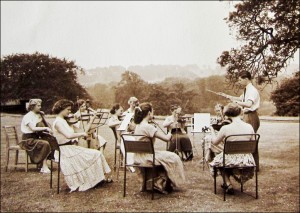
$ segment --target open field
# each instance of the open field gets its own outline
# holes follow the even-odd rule
[[[159,211],[163,212],[170,211],[187,212],[230,211],[255,212],[259,211],[278,212],[299,212],[299,122],[271,122],[263,120],[258,133],[262,135],[259,145],[261,166],[258,178],[259,184],[259,199],[255,199],[249,195],[240,193],[238,184],[234,181],[235,195],[227,197],[226,203],[222,200],[221,177],[217,178],[217,196],[213,192],[213,179],[206,168],[203,172],[201,162],[202,152],[199,142],[201,135],[195,137],[196,155],[193,161],[184,163],[187,181],[185,187],[168,195],[155,194],[155,200],[151,202],[151,192],[139,192],[140,185],[134,173],[128,173],[127,194],[123,199],[123,172],[120,172],[120,181],[116,183],[116,177],[114,173],[115,182],[83,192],[70,192],[61,175],[61,194],[56,194],[55,188],[51,190],[49,186],[50,175],[40,174],[34,165],[30,166],[29,172],[25,173],[23,168],[11,169],[6,174],[4,170],[5,160],[5,135],[1,128],[1,211],[25,211],[29,212],[44,211],[86,212],[147,211],[154,212]],[[114,140],[113,134],[107,126],[103,126],[99,129],[101,135],[109,141],[104,154],[109,164],[113,168]],[[1,118],[1,125],[16,125],[20,136],[20,124],[22,117],[18,115],[13,116],[2,113]],[[245,185],[246,193],[254,195],[255,189],[254,180],[250,180]],[[158,140],[156,145],[157,149],[165,149],[165,144]],[[22,152],[20,161],[24,163],[24,152]],[[56,186],[56,173],[55,171],[54,187]],[[53,118],[46,119],[52,124]]]

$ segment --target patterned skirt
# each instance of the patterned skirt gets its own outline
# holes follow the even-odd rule
[[[88,149],[83,147],[72,145],[66,145],[60,146],[61,156],[61,170],[64,175],[66,183],[71,190],[71,192],[76,190],[80,191],[84,191],[93,187],[98,183],[105,179],[105,174],[111,172],[111,170],[104,156],[100,151],[93,149]],[[58,155],[55,154],[56,160]]]

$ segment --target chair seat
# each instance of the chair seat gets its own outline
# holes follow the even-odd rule
[[[239,169],[250,168],[254,168],[257,166],[224,166],[226,167],[222,166],[214,166],[214,168],[218,168],[216,169],[220,168],[224,169],[222,168],[229,169]]]
[[[151,168],[152,168],[152,164],[141,164],[136,163],[132,164],[126,164],[126,166],[140,167]],[[156,164],[153,166],[158,167],[163,166],[160,164]]]
[[[22,148],[18,145],[11,145],[10,147],[9,145],[9,150],[22,150]]]

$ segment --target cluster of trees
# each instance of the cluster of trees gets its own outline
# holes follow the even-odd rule
[[[300,100],[300,77],[299,79],[300,73],[298,72],[296,73],[295,73],[293,77],[286,79],[281,82],[280,86],[273,91],[270,98],[274,103],[276,107],[276,111],[275,114],[281,116],[299,116],[300,114],[299,108]]]
[[[76,100],[76,97],[91,98],[85,89],[77,81],[77,72],[83,72],[83,70],[72,61],[68,61],[65,59],[61,59],[44,54],[38,53],[37,52],[33,54],[14,54],[2,57],[1,59],[1,104],[11,100],[28,100],[32,98],[41,98],[43,101],[43,110],[49,114],[53,105],[57,100],[64,98],[72,100]]]
[[[103,108],[110,108],[115,103],[119,103],[126,109],[128,106],[128,101],[129,97],[134,96],[138,98],[142,102],[151,102],[155,109],[155,114],[160,115],[165,115],[170,114],[170,106],[174,104],[182,106],[185,113],[204,112],[214,113],[214,106],[218,103],[225,105],[229,101],[226,99],[210,92],[208,90],[219,92],[225,92],[232,95],[241,95],[242,90],[235,91],[227,87],[224,76],[212,76],[204,78],[199,78],[192,80],[181,78],[168,78],[161,82],[157,83],[149,83],[143,80],[138,74],[128,71],[127,71],[122,74],[122,78],[119,82],[107,84],[98,84],[87,88],[89,94],[93,97],[95,106]],[[266,88],[261,95],[263,100],[269,101],[270,88]]]
[[[226,67],[228,83],[232,84],[236,83],[239,72],[246,70],[251,72],[253,77],[257,78],[260,83],[266,81],[271,82],[270,79],[275,78],[279,72],[289,64],[289,59],[293,58],[300,45],[300,18],[300,5],[298,0],[245,0],[235,4],[235,10],[230,12],[226,20],[231,30],[241,45],[228,51],[224,51],[217,60],[221,66]]]

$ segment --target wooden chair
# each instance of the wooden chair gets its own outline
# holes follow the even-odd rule
[[[256,165],[252,166],[242,166],[244,165],[238,166],[227,166],[225,165],[226,159],[226,155],[237,154],[253,154],[258,148],[258,144],[260,136],[259,134],[241,134],[237,135],[231,135],[226,137],[225,140],[224,148],[223,153],[223,165],[213,167],[214,171],[214,192],[216,195],[216,183],[217,169],[221,170],[222,172],[223,184],[225,184],[225,177],[224,170],[229,169],[239,169],[242,171],[246,168],[254,168],[255,172],[255,185],[256,195],[255,197],[257,200],[258,196],[258,179]],[[252,136],[250,140],[244,140],[245,136]],[[223,190],[224,194],[224,202],[226,199],[226,189]],[[243,192],[243,184],[241,180],[241,192]]]
[[[29,156],[28,156],[27,152],[18,145],[20,141],[19,140],[17,132],[15,126],[3,126],[4,130],[5,130],[6,140],[6,162],[5,171],[7,172],[9,166],[9,157],[10,151],[15,151],[16,155],[15,156],[15,161],[14,165],[10,165],[16,168],[17,167],[25,167],[25,170],[27,173],[28,169],[28,164],[32,164],[28,162],[28,160]],[[18,160],[19,155],[19,151],[25,151],[25,156],[26,160],[25,163],[19,163]],[[20,164],[22,165],[17,165]]]
[[[125,197],[126,193],[126,173],[127,167],[131,166],[136,167],[145,168],[145,177],[143,181],[143,188],[146,188],[146,179],[147,175],[146,173],[147,169],[151,168],[152,170],[152,201],[154,198],[154,176],[155,168],[158,167],[163,166],[161,165],[155,164],[155,153],[153,144],[152,139],[148,137],[149,140],[145,141],[140,141],[138,140],[142,137],[146,137],[144,135],[124,134],[121,135],[121,136],[123,140],[125,148],[125,155],[124,160],[125,158],[124,171],[124,190],[123,197]],[[127,153],[139,153],[152,154],[153,158],[152,163],[146,164],[127,164]]]
[[[58,161],[55,161],[55,159],[54,155],[52,159],[49,159],[51,163],[50,164],[50,168],[51,172],[50,173],[50,189],[52,189],[53,175],[53,162],[58,164],[58,169],[57,173],[58,171],[57,182],[57,194],[59,194],[60,182],[60,160],[61,154],[60,150],[59,145],[56,140],[53,142],[57,142],[56,143],[53,147],[54,150],[58,152]]]

